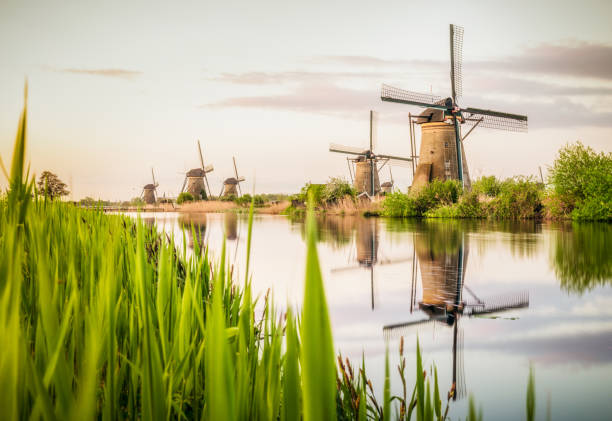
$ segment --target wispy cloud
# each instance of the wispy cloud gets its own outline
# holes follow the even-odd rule
[[[322,114],[339,114],[348,115],[356,111],[361,111],[378,100],[378,92],[359,90],[341,87],[332,83],[310,82],[303,82],[293,92],[273,95],[234,97],[211,104],[205,104],[201,108],[234,107],[240,107],[274,109],[304,112],[312,112]]]
[[[90,69],[68,68],[56,69],[58,72],[75,74],[88,75],[107,77],[115,78],[128,79],[133,79],[143,74],[141,73],[143,72],[130,70],[114,68]]]
[[[530,120],[530,128],[594,126],[599,127],[612,127],[612,67],[612,46],[600,44],[574,43],[570,45],[544,44],[527,49],[518,56],[482,62],[465,62],[466,94],[474,93],[467,98],[469,105],[527,114]],[[318,64],[342,64],[350,67],[352,71],[303,71],[224,73],[211,79],[219,82],[257,86],[267,84],[286,85],[287,93],[227,98],[201,107],[242,107],[284,110],[354,117],[365,109],[397,110],[397,105],[380,102],[379,83],[405,77],[406,66],[419,71],[429,68],[435,77],[449,65],[445,61],[391,60],[365,56],[319,56],[312,58],[312,62]],[[366,81],[373,87],[364,91],[363,85],[354,83]],[[559,81],[546,76],[567,76]],[[492,98],[495,103],[487,107]]]
[[[305,71],[286,71],[284,72],[256,72],[234,73],[224,73],[208,79],[215,81],[234,84],[253,85],[289,83],[315,81],[328,81],[343,79],[380,79],[389,73],[375,72],[327,72]]]
[[[481,69],[501,70],[526,73],[567,76],[581,78],[590,78],[612,80],[612,45],[581,42],[574,42],[570,44],[543,44],[525,49],[522,54],[498,60],[475,62]]]

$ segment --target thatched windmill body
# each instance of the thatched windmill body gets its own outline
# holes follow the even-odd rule
[[[240,182],[246,181],[244,177],[238,175],[237,167],[235,157],[233,157],[233,162],[235,173],[235,177],[231,177],[224,180],[223,187],[222,196],[227,198],[228,197],[240,197],[241,193],[240,186]]]
[[[207,174],[213,171],[214,169],[213,165],[209,165],[205,166],[204,163],[203,156],[199,140],[198,141],[198,148],[201,167],[189,170],[185,175],[185,178],[180,192],[182,193],[185,191],[191,194],[196,200],[205,199],[212,196],[211,194],[207,178]]]
[[[146,184],[143,188],[142,197],[146,205],[147,204],[156,204],[156,188],[159,186],[155,179],[153,169],[152,167],[151,171],[152,179],[153,183]]]
[[[456,101],[462,94],[462,60],[463,28],[450,24],[450,61],[451,97],[446,98],[403,90],[386,85],[382,85],[381,100],[418,106],[426,109],[415,120],[421,127],[421,144],[418,163],[412,187],[417,189],[434,179],[444,180],[449,179],[459,179],[465,188],[470,188],[470,179],[463,145],[463,141],[476,126],[512,131],[527,131],[527,116],[470,107],[460,108]],[[463,123],[471,127],[467,134],[462,137],[460,127]]]
[[[347,158],[348,161],[354,163],[354,178],[351,172],[354,186],[358,193],[366,193],[369,197],[374,196],[381,191],[381,187],[379,179],[379,172],[385,164],[411,162],[411,158],[380,154],[373,152],[377,142],[377,133],[376,126],[377,116],[374,111],[370,111],[370,125],[369,148],[367,149],[334,144],[330,144],[329,152],[333,152],[351,155],[356,157]],[[351,167],[349,162],[349,171]],[[382,161],[381,165],[377,164]]]

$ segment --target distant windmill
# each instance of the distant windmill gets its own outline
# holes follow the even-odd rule
[[[156,188],[159,186],[155,179],[153,169],[152,167],[151,172],[153,183],[151,184],[146,184],[143,188],[142,195],[143,199],[146,204],[156,204]]]
[[[240,182],[246,181],[244,177],[238,175],[237,167],[235,157],[233,157],[233,162],[235,173],[235,177],[231,177],[224,180],[223,186],[222,197],[241,197]]]
[[[189,170],[185,175],[185,178],[180,193],[187,191],[196,199],[203,199],[212,197],[206,174],[212,172],[214,169],[213,165],[209,165],[205,166],[204,163],[202,152],[199,139],[198,142],[198,148],[201,167]]]
[[[383,166],[388,163],[399,163],[410,162],[411,158],[379,154],[374,153],[377,141],[377,136],[376,125],[377,115],[374,111],[370,111],[370,125],[369,148],[367,149],[353,147],[334,144],[330,144],[329,151],[358,156],[351,159],[355,164],[354,188],[360,193],[364,192],[371,197],[374,196],[381,191],[378,173]],[[378,161],[383,161],[382,166],[378,167]]]
[[[433,179],[459,179],[466,188],[470,188],[470,179],[462,142],[476,126],[513,131],[527,131],[527,116],[468,107],[460,108],[456,101],[462,94],[462,62],[463,28],[450,24],[450,59],[451,97],[445,98],[403,90],[383,84],[381,95],[383,101],[402,103],[427,108],[417,118],[417,123],[421,125],[422,137],[418,164],[412,187],[418,189]],[[462,139],[459,125],[464,123],[472,128]]]
[[[437,248],[438,243],[435,238],[422,235],[415,238],[415,250],[421,270],[422,288],[422,299],[416,312],[422,313],[423,317],[412,321],[384,326],[382,331],[387,339],[393,336],[401,336],[417,326],[425,323],[436,322],[453,328],[453,367],[452,386],[455,391],[453,399],[464,396],[465,386],[462,358],[458,358],[458,353],[462,348],[462,332],[458,329],[459,321],[462,316],[472,316],[496,313],[529,306],[529,297],[527,292],[502,295],[485,300],[480,300],[464,283],[468,252],[463,233],[457,236],[438,237],[437,240],[446,239],[445,248]],[[416,291],[414,275],[413,270],[413,282],[410,311],[412,314]],[[463,296],[464,288],[475,300],[466,301]],[[453,250],[453,244],[458,247]]]
[[[385,182],[381,184],[381,186],[383,193],[391,193],[393,192],[394,182],[392,173],[391,168],[391,166],[389,166],[390,181]]]

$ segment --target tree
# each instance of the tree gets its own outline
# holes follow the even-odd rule
[[[53,199],[68,195],[70,192],[66,189],[67,185],[59,179],[57,175],[49,171],[44,171],[40,176],[37,184],[39,193],[53,200]]]
[[[194,201],[194,199],[193,195],[188,192],[184,192],[180,194],[179,193],[178,199],[177,197],[176,203],[180,205],[181,204],[185,202],[189,202]]]
[[[612,219],[612,153],[596,152],[591,148],[578,142],[574,144],[569,144],[560,150],[558,156],[550,170],[549,182],[552,186],[556,199],[572,212],[572,218],[581,219],[607,220]]]

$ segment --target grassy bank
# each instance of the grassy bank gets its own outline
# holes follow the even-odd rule
[[[382,204],[382,215],[393,217],[469,218],[518,219],[564,219],[612,221],[612,153],[598,153],[579,143],[567,145],[560,150],[557,158],[550,169],[548,183],[544,184],[529,177],[516,177],[500,180],[494,176],[482,177],[473,183],[471,190],[465,192],[457,180],[442,181],[435,180],[418,191],[409,193],[394,193],[386,196]]]

